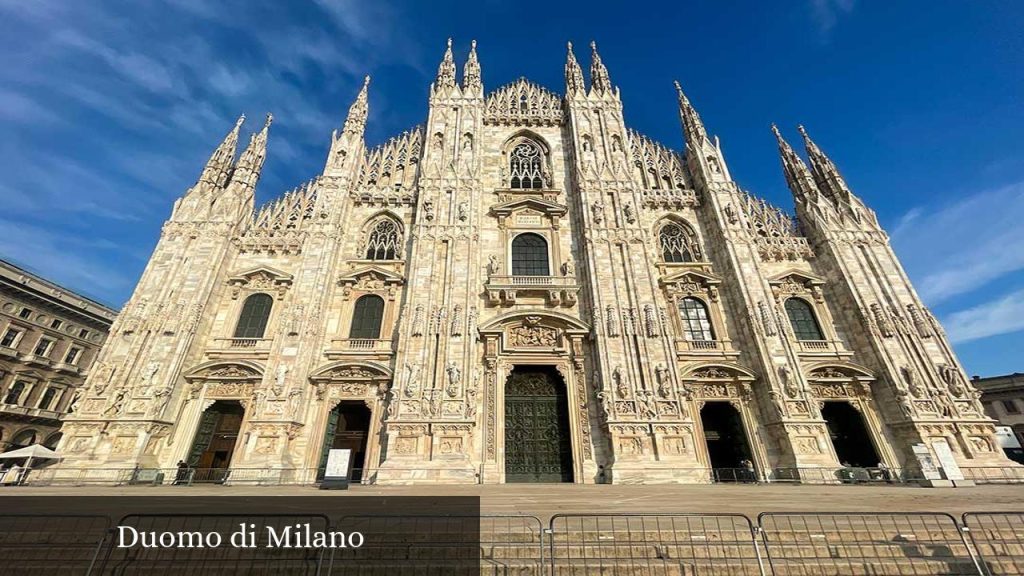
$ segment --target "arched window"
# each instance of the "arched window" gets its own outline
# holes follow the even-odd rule
[[[394,260],[400,253],[400,246],[402,241],[399,226],[395,221],[389,218],[381,218],[372,228],[367,240],[366,259],[371,260]]]
[[[548,249],[546,240],[538,234],[528,233],[516,236],[512,243],[512,275],[541,276],[549,275]]]
[[[675,222],[669,222],[662,227],[659,234],[659,239],[663,260],[667,262],[691,262],[700,259],[700,251],[692,232],[682,225]]]
[[[18,433],[12,440],[10,448],[13,449],[30,446],[36,442],[37,434],[35,430],[24,430]]]
[[[714,334],[710,323],[708,311],[706,306],[701,300],[691,297],[686,297],[681,300],[678,305],[683,324],[683,329],[685,337],[688,341],[707,341],[714,340]]]
[[[26,383],[22,381],[15,381],[9,388],[4,398],[4,404],[17,405],[26,387]]]
[[[539,146],[535,142],[523,141],[514,147],[510,155],[510,189],[539,189],[543,187],[542,172],[542,159],[543,155]]]
[[[785,304],[785,308],[790,320],[795,337],[799,340],[825,340],[812,308],[810,304],[803,300],[798,298],[789,298]]]
[[[384,309],[384,299],[375,295],[365,295],[356,300],[349,336],[353,339],[379,339]]]
[[[46,447],[55,450],[62,436],[62,432],[55,432],[46,438],[46,440],[42,443]]]
[[[273,303],[272,297],[261,292],[250,296],[245,300],[233,338],[247,338],[258,339],[264,336]]]

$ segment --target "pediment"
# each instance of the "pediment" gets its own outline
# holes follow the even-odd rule
[[[234,285],[244,285],[268,287],[290,286],[293,281],[293,276],[280,270],[267,266],[258,266],[235,274],[228,278],[228,283]]]
[[[693,368],[682,377],[683,380],[720,381],[733,381],[748,382],[756,379],[756,375],[752,372],[740,366],[733,364],[719,364],[709,364],[699,365]]]
[[[215,361],[199,365],[184,374],[185,380],[232,380],[249,381],[262,379],[263,373],[262,367],[258,364],[248,361],[226,362]]]
[[[391,380],[392,372],[386,367],[370,362],[336,362],[317,369],[309,378],[315,381],[364,381]]]
[[[390,285],[403,285],[405,281],[405,277],[393,271],[383,267],[375,265],[369,265],[354,269],[338,277],[338,285],[356,285],[371,284],[378,285],[382,287]]]
[[[495,216],[504,217],[523,211],[533,211],[550,216],[563,216],[567,211],[567,207],[563,205],[545,199],[533,197],[522,198],[506,201],[495,205],[491,207],[491,211]]]
[[[691,283],[696,283],[709,286],[715,286],[721,283],[721,279],[715,275],[698,270],[690,269],[676,272],[660,279],[660,283],[667,285]]]
[[[795,283],[809,287],[824,285],[825,281],[821,278],[800,269],[792,268],[770,278],[769,283],[773,285],[788,283]]]
[[[811,367],[808,371],[808,380],[850,380],[854,379],[862,381],[871,381],[875,380],[875,376],[865,368],[856,364],[850,363],[839,364],[831,363]]]

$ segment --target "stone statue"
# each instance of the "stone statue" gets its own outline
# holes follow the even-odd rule
[[[420,368],[419,364],[411,364],[407,362],[405,366],[408,373],[405,390],[405,395],[410,398],[418,395],[420,390],[419,377]]]
[[[568,260],[562,264],[562,270],[563,276],[570,277],[575,276],[575,266],[572,260]]]
[[[655,369],[655,373],[657,382],[657,391],[659,396],[663,398],[668,398],[671,392],[671,388],[669,380],[668,368],[663,364],[658,364]]]
[[[148,415],[150,417],[156,418],[161,416],[164,409],[167,405],[170,399],[172,389],[170,385],[164,385],[155,391],[152,401],[149,408]]]
[[[489,276],[495,276],[500,274],[500,265],[498,255],[490,255],[488,260],[487,271]]]
[[[447,396],[454,398],[457,394],[459,385],[461,381],[461,371],[456,362],[450,362],[445,369],[448,376],[448,386],[446,390]]]

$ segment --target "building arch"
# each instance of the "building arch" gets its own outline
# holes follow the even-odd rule
[[[528,318],[539,317],[543,323],[550,323],[562,325],[571,330],[590,331],[590,326],[567,314],[552,310],[520,310],[506,313],[491,319],[479,326],[480,332],[499,330],[505,325],[523,322]]]
[[[551,187],[551,147],[544,138],[531,130],[523,129],[510,136],[502,146],[502,168],[503,180],[510,189],[542,189]]]
[[[405,228],[401,217],[390,210],[381,210],[365,220],[362,228],[361,243],[359,248],[362,259],[383,261],[394,260],[401,260],[404,256]]]
[[[12,436],[10,444],[10,449],[12,450],[33,445],[37,443],[39,439],[39,433],[34,428],[24,428]]]
[[[246,297],[238,317],[233,335],[235,339],[262,339],[265,335],[272,311],[274,300],[273,296],[264,292],[256,292]]]
[[[698,236],[694,228],[684,219],[671,215],[663,218],[656,223],[654,233],[658,247],[661,261],[670,263],[699,262],[703,260],[703,254]]]

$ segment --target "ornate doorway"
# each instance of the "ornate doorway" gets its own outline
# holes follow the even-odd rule
[[[826,421],[830,438],[840,464],[844,466],[865,467],[877,467],[881,461],[875,448],[861,413],[848,402],[842,401],[825,401],[821,410],[822,416]]]
[[[505,385],[505,481],[509,483],[536,482],[573,482],[573,475],[571,442],[566,389],[558,372],[552,367],[531,367],[515,367]]]
[[[700,409],[700,417],[707,447],[709,461],[715,480],[720,482],[753,480],[750,447],[743,426],[742,418],[738,410],[729,402],[709,401]]]
[[[237,442],[245,411],[240,402],[218,400],[203,412],[188,458],[187,464],[195,470],[193,482],[224,482],[227,478],[232,458]]]
[[[363,477],[371,417],[371,411],[363,401],[342,401],[328,415],[327,428],[317,477],[322,480],[330,449],[351,449],[351,455],[349,467],[349,478],[351,483],[360,483]]]

